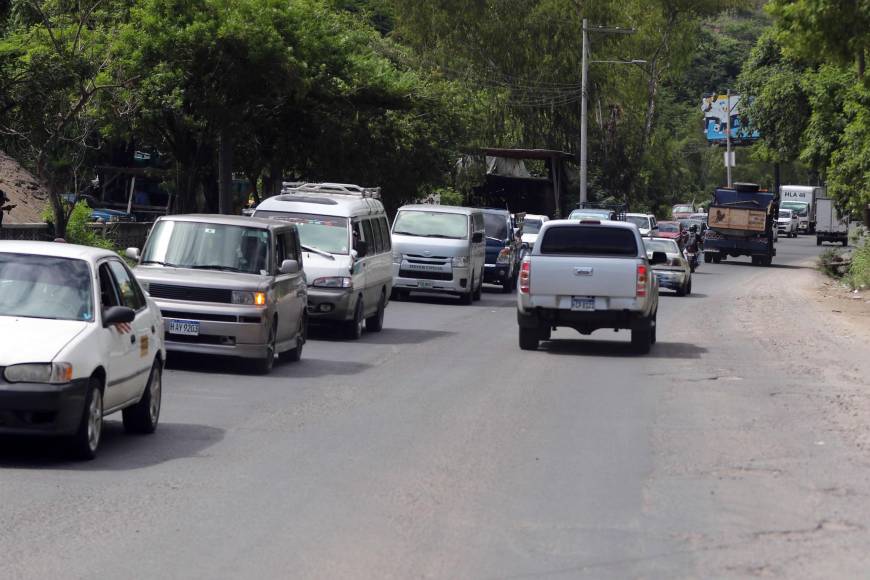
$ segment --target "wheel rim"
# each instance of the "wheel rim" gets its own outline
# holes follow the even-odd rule
[[[152,424],[156,424],[158,420],[161,405],[162,389],[162,374],[159,368],[155,366],[155,371],[152,377],[150,388],[150,398],[149,413]]]
[[[102,426],[102,392],[98,389],[94,389],[88,409],[88,423],[87,430],[89,447],[92,452],[96,450],[100,441]]]

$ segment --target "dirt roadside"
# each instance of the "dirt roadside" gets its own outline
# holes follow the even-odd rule
[[[36,223],[42,223],[41,214],[48,200],[47,192],[32,175],[17,162],[0,150],[0,187],[7,195],[15,206],[3,219],[3,224]]]

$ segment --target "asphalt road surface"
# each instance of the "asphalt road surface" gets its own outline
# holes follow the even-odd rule
[[[225,360],[175,358],[165,376],[162,422],[155,436],[125,436],[118,415],[108,422],[99,459],[84,464],[67,461],[44,441],[0,439],[0,578],[501,578],[858,577],[870,570],[867,530],[870,463],[828,393],[862,393],[861,374],[831,378],[791,344],[817,350],[806,341],[826,319],[790,292],[813,272],[805,268],[819,251],[810,237],[781,241],[774,268],[751,267],[746,260],[702,265],[694,279],[694,294],[684,298],[662,291],[657,344],[647,357],[630,353],[627,332],[600,331],[588,338],[562,329],[536,353],[518,350],[514,298],[492,289],[471,307],[450,299],[418,298],[389,304],[384,331],[351,343],[321,332],[306,345],[301,363],[279,365],[269,377],[251,375]],[[852,362],[848,348],[831,341],[823,360]]]

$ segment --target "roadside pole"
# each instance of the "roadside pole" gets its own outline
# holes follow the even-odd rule
[[[732,178],[731,137],[731,120],[730,89],[727,89],[726,94],[726,108],[727,112],[726,117],[727,118],[726,125],[726,153],[725,160],[727,180],[727,187],[732,188]]]
[[[582,31],[581,100],[580,170],[580,202],[584,204],[587,200],[587,94],[588,85],[587,38],[587,26],[588,22],[585,17],[582,22]]]

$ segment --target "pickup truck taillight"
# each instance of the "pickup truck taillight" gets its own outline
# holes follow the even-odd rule
[[[522,263],[518,278],[519,280],[519,289],[522,294],[530,294],[530,274],[531,266],[530,257],[525,257]]]
[[[637,268],[636,297],[647,297],[647,291],[646,287],[648,274],[648,269],[646,265],[641,264],[637,266]]]

